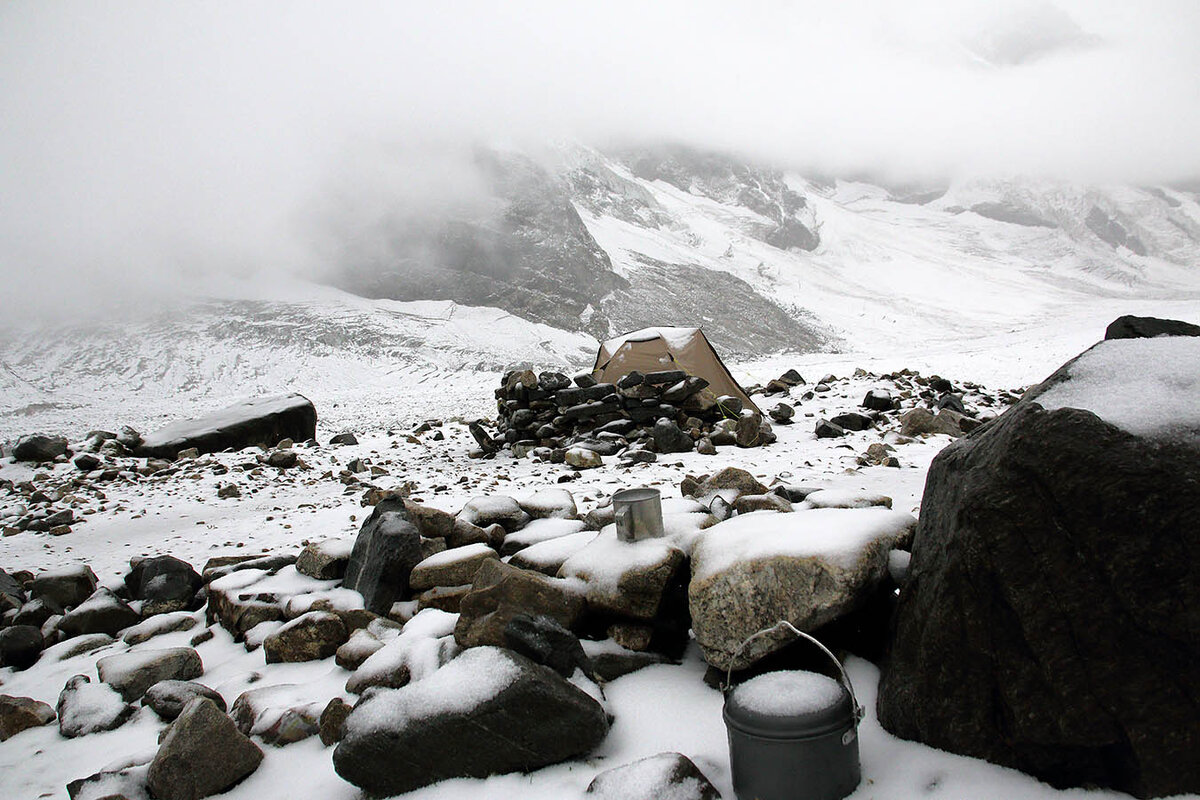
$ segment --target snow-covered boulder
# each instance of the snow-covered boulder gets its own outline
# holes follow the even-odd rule
[[[68,440],[62,436],[42,434],[38,433],[20,437],[12,451],[12,455],[17,462],[52,462],[55,458],[68,454]]]
[[[154,650],[136,650],[101,658],[97,663],[97,669],[100,680],[112,687],[128,702],[140,699],[151,686],[163,680],[176,680],[185,681],[201,676],[204,670],[201,658],[193,648],[187,646]]]
[[[390,638],[364,659],[347,681],[346,690],[352,693],[361,693],[374,686],[397,688],[430,675],[459,654],[461,649],[454,640],[454,633],[457,615],[436,609],[423,609],[407,622],[399,635]]]
[[[521,529],[530,521],[531,517],[523,510],[515,499],[507,496],[493,495],[477,497],[465,504],[456,517],[480,528],[486,528],[494,524],[500,524],[507,532],[511,533]]]
[[[339,647],[347,641],[349,634],[345,624],[338,615],[327,611],[310,611],[288,622],[265,638],[263,644],[266,663],[287,663],[320,660],[334,655]]]
[[[296,568],[298,572],[320,580],[340,579],[344,577],[354,542],[348,539],[328,539],[306,545],[297,559]]]
[[[786,636],[765,636],[753,642],[735,661],[735,653],[747,638],[783,619],[808,632],[857,608],[887,572],[888,553],[917,522],[911,515],[882,508],[860,509],[814,509],[785,514],[765,510],[735,517],[703,531],[693,549],[689,600],[694,634],[708,663],[720,669],[743,668],[792,641]]]
[[[149,618],[125,630],[121,638],[126,644],[135,645],[143,643],[154,637],[168,633],[192,629],[200,623],[192,613],[181,611],[168,613],[160,614]]]
[[[363,524],[355,541],[345,573],[344,587],[357,591],[363,596],[366,609],[380,615],[386,615],[393,602],[406,596],[409,590],[409,578],[412,568],[422,560],[420,533],[410,519],[402,499],[392,499],[380,502]]]
[[[559,577],[582,580],[586,587],[585,594],[589,608],[636,619],[649,620],[657,614],[667,588],[686,561],[686,555],[681,549],[663,538],[646,539],[635,542],[625,542],[618,539],[615,527],[603,531],[590,543],[566,560],[559,571]]]
[[[718,800],[720,793],[692,761],[681,753],[669,752],[652,756],[602,772],[596,776],[588,787],[587,794],[597,800],[634,800],[638,798],[669,798],[673,800]]]
[[[535,571],[550,576],[556,576],[563,563],[574,554],[594,540],[598,534],[596,531],[585,530],[575,533],[546,539],[530,545],[518,551],[508,561],[513,566]]]
[[[58,622],[57,628],[65,635],[71,637],[86,634],[103,633],[114,636],[122,630],[138,623],[141,619],[139,614],[107,588],[100,587],[89,598],[65,614]]]
[[[97,577],[89,566],[82,564],[55,570],[48,570],[38,574],[30,585],[30,598],[44,598],[52,601],[62,608],[71,608],[78,605],[88,598],[97,588]]]
[[[124,724],[134,713],[135,707],[127,704],[113,688],[104,683],[93,683],[87,675],[76,675],[67,682],[58,699],[56,708],[60,732],[64,737],[73,738],[97,732],[112,730]]]
[[[1144,797],[1200,792],[1200,670],[1200,622],[1200,525],[1200,337],[1167,337],[1105,340],[1068,363],[1000,417],[939,453],[929,469],[908,577],[900,595],[895,639],[879,692],[879,717],[889,731],[933,746],[1015,767],[1056,785],[1106,785]]]
[[[11,667],[17,670],[24,670],[36,663],[45,645],[44,637],[39,627],[31,625],[13,625],[0,630],[0,667]]]
[[[507,535],[504,539],[500,554],[507,556],[515,554],[530,546],[583,531],[586,523],[575,519],[553,518],[534,519],[519,532]]]
[[[469,650],[427,678],[400,689],[378,691],[363,699],[346,718],[344,737],[333,752],[334,768],[341,777],[378,797],[400,794],[452,777],[478,777],[534,769],[587,754],[603,740],[609,727],[605,711],[592,697],[551,670],[511,651],[490,647],[480,647]]]
[[[147,689],[141,700],[142,705],[150,708],[162,719],[169,722],[177,718],[187,704],[196,697],[205,697],[213,701],[223,713],[227,707],[224,698],[216,691],[202,684],[193,681],[173,680],[168,679],[158,682]]]
[[[415,566],[410,575],[410,585],[413,591],[419,592],[438,586],[457,586],[471,583],[485,560],[499,560],[497,552],[481,542],[446,550],[424,559]]]
[[[230,715],[237,728],[244,735],[261,737],[266,743],[278,746],[284,746],[315,735],[319,730],[319,717],[328,700],[321,697],[314,697],[311,686],[299,684],[281,684],[247,690],[236,698],[230,709]]]
[[[521,509],[534,519],[556,518],[561,519],[576,519],[578,515],[578,510],[574,499],[570,492],[565,489],[555,487],[539,490],[530,495],[518,501]]]
[[[299,393],[252,399],[232,405],[197,419],[176,422],[145,436],[135,454],[144,457],[174,459],[180,451],[194,448],[202,454],[221,451],[230,448],[237,450],[252,446],[273,447],[284,439],[303,441],[315,438],[317,415],[313,404]]]

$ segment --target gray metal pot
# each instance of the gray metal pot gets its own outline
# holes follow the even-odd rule
[[[768,714],[739,701],[737,689],[732,686],[732,665],[727,673],[723,717],[727,728],[733,784],[738,800],[839,800],[855,790],[861,778],[856,727],[864,714],[845,669],[835,656],[817,640],[784,620],[747,638],[735,655],[734,662],[749,643],[760,637],[784,628],[816,645],[837,666],[842,690],[833,702],[794,715]]]
[[[636,488],[616,492],[612,498],[618,539],[628,542],[660,537],[664,534],[661,496],[658,490],[650,488]]]

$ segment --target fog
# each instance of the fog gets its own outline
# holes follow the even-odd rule
[[[136,306],[169,290],[187,292],[222,275],[310,271],[330,258],[325,221],[470,202],[480,190],[468,166],[471,147],[482,143],[531,148],[548,141],[577,141],[600,146],[678,142],[828,175],[871,173],[902,181],[1021,173],[1095,182],[1159,183],[1200,177],[1200,5],[1193,0],[1012,2],[850,0],[814,2],[381,3],[9,2],[0,5],[0,273],[8,315],[59,316],[124,300]]]

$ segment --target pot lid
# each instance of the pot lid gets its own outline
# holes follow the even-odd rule
[[[727,724],[750,734],[772,738],[802,738],[820,735],[852,726],[855,720],[850,695],[838,681],[819,673],[798,670],[767,673],[756,677],[734,688],[726,697],[724,714]]]

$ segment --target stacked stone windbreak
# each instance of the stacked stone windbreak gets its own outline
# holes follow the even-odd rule
[[[597,383],[587,372],[572,379],[561,373],[523,371],[506,372],[496,393],[498,416],[497,427],[500,441],[491,442],[491,450],[506,446],[519,458],[532,453],[555,462],[572,461],[571,451],[587,451],[597,456],[620,455],[623,461],[654,461],[657,453],[687,452],[695,449],[711,455],[719,445],[760,446],[776,441],[770,426],[755,409],[745,409],[739,397],[715,396],[708,388],[708,381],[678,369],[647,373],[631,372],[615,383]],[[480,440],[486,451],[489,442]]]

